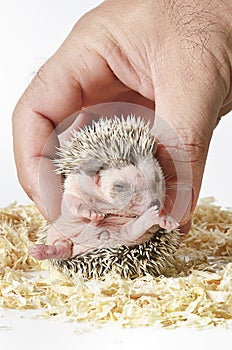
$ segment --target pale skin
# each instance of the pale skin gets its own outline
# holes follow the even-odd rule
[[[60,216],[48,230],[46,244],[32,246],[30,252],[33,257],[37,259],[68,259],[87,252],[96,248],[111,247],[115,247],[123,245],[135,245],[147,240],[160,227],[170,230],[177,228],[178,224],[173,218],[168,215],[164,215],[160,209],[163,198],[163,177],[162,172],[158,165],[148,157],[145,161],[138,161],[136,165],[127,165],[120,168],[111,168],[106,170],[102,170],[91,176],[86,175],[85,173],[68,175],[64,184],[64,191],[62,201],[62,212]],[[158,174],[160,181],[154,181]],[[154,225],[158,226],[149,232]]]
[[[43,156],[49,185],[50,202],[45,209],[41,199],[38,179],[39,163],[44,145],[55,126],[73,113],[85,107],[104,102],[115,101],[133,102],[152,108],[176,130],[179,137],[184,141],[192,168],[193,179],[192,184],[192,199],[180,223],[184,232],[188,231],[191,217],[197,201],[209,145],[213,131],[221,117],[232,108],[231,74],[232,70],[232,0],[172,0],[143,0],[134,2],[133,0],[107,0],[79,20],[68,37],[58,50],[41,69],[21,98],[15,109],[13,117],[14,149],[19,179],[24,189],[33,200],[45,217],[55,219],[59,214],[59,208],[56,204],[61,200],[60,179],[54,176],[49,158],[54,157],[49,152]],[[164,151],[160,150],[159,158],[167,178],[167,187],[171,188],[176,180]],[[176,157],[178,157],[178,142],[176,142]],[[51,141],[54,145],[58,142],[55,137]],[[168,193],[172,198],[172,189]]]
[[[146,233],[155,223],[159,224],[161,221],[157,207],[154,206],[149,208],[137,218],[131,219],[126,218],[122,219],[117,217],[108,219],[102,218],[102,213],[87,209],[79,212],[74,221],[70,222],[69,218],[62,216],[56,222],[55,226],[49,229],[48,234],[50,244],[35,245],[31,247],[30,252],[33,257],[40,260],[47,259],[68,259],[85,253],[96,248],[111,247],[116,247],[122,245],[133,245],[138,244],[150,238],[152,234]],[[68,226],[70,239],[64,235],[64,222]],[[170,221],[174,228],[175,225]],[[59,225],[62,229],[59,231]],[[75,226],[75,231],[72,230]]]

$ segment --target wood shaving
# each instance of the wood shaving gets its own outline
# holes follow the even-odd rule
[[[49,262],[39,262],[30,257],[28,252],[29,246],[41,238],[40,230],[46,223],[33,205],[21,206],[14,203],[0,212],[0,307],[23,310],[30,309],[42,309],[40,317],[57,319],[65,321],[86,322],[98,326],[111,322],[115,322],[123,327],[152,326],[171,328],[183,326],[202,328],[217,326],[232,328],[232,210],[215,206],[213,198],[207,198],[199,202],[194,215],[192,230],[183,237],[180,247],[175,255],[176,261],[175,268],[169,273],[170,277],[161,276],[155,279],[149,275],[133,280],[126,280],[116,275],[107,275],[104,280],[93,280],[86,283],[78,277],[74,280],[69,279],[64,275],[51,269]]]

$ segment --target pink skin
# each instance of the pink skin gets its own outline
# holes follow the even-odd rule
[[[30,252],[33,257],[37,259],[67,259],[87,252],[95,248],[108,247],[115,247],[123,244],[130,245],[138,244],[150,238],[152,234],[147,231],[154,225],[158,225],[163,228],[170,230],[177,228],[178,224],[174,219],[169,216],[160,215],[160,210],[156,204],[152,205],[157,199],[162,203],[161,192],[162,184],[159,184],[160,188],[154,188],[154,175],[152,171],[157,171],[156,167],[150,168],[145,171],[144,162],[141,169],[132,165],[119,169],[103,170],[97,175],[91,177],[84,174],[72,174],[67,177],[65,181],[64,195],[62,201],[62,214],[50,228],[48,232],[46,244],[32,246]],[[160,191],[158,198],[156,193]]]

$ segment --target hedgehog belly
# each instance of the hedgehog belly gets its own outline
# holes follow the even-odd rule
[[[166,273],[174,264],[175,260],[173,256],[180,244],[180,235],[178,231],[174,230],[169,232],[161,228],[153,234],[153,235],[148,241],[131,246],[122,245],[122,246],[115,248],[107,248],[95,249],[85,254],[66,260],[59,260],[55,259],[51,260],[52,266],[70,277],[79,276],[86,280],[94,278],[103,278],[108,273],[113,272],[119,274],[122,278],[131,279],[149,274],[155,277]]]

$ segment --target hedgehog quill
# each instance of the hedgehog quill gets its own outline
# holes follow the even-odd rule
[[[178,223],[170,216],[161,214],[165,193],[163,172],[155,156],[156,140],[150,129],[149,123],[145,123],[142,118],[136,118],[132,116],[115,118],[102,118],[78,131],[74,131],[71,140],[59,149],[59,158],[53,161],[57,167],[57,172],[65,176],[61,215],[48,230],[46,244],[36,244],[31,249],[31,254],[37,259],[51,259],[54,266],[68,274],[81,273],[87,278],[103,276],[107,272],[115,270],[123,276],[131,278],[148,273],[155,275],[161,274],[173,261],[173,255],[177,248],[179,243]]]

